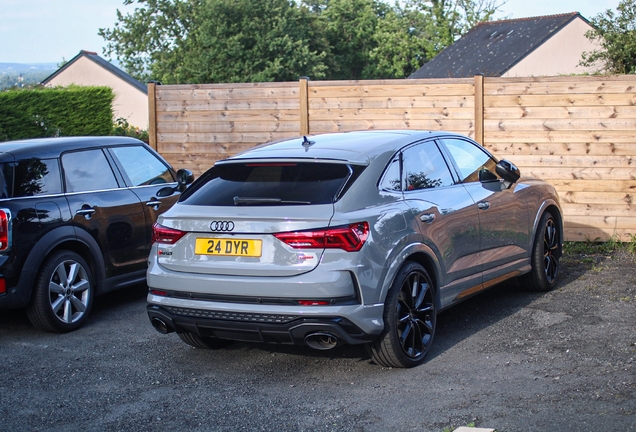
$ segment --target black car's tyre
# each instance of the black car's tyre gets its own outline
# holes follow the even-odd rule
[[[65,250],[61,250],[54,253],[45,260],[39,271],[34,288],[33,297],[27,309],[27,313],[30,320],[35,326],[45,331],[62,333],[75,330],[84,324],[91,310],[95,289],[93,278],[89,267],[85,260],[75,252]]]
[[[187,332],[185,333],[178,333],[178,335],[182,341],[191,346],[195,348],[206,349],[219,349],[228,346],[233,342],[231,340],[219,339],[214,337],[200,336],[194,333]]]
[[[525,289],[544,292],[553,289],[555,285],[559,268],[559,261],[562,251],[561,232],[558,224],[555,220],[551,213],[546,211],[542,216],[535,237],[531,254],[531,264],[532,268],[530,272],[520,277],[520,283]]]
[[[413,367],[422,363],[432,344],[436,325],[436,307],[434,286],[426,270],[420,265],[414,262],[407,262],[399,271],[387,295],[383,317],[385,325],[383,333],[374,341],[367,345],[374,362],[380,365],[390,367]]]

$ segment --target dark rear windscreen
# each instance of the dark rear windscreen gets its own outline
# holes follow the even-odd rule
[[[195,182],[181,197],[180,202],[191,205],[230,206],[329,204],[335,201],[347,182],[356,171],[348,165],[333,163],[301,163],[253,163],[216,165]]]

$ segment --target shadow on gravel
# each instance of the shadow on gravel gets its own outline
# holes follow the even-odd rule
[[[542,296],[544,293],[529,292],[522,289],[516,280],[502,283],[440,313],[437,318],[437,328],[433,347],[427,356],[428,361],[440,355],[458,343],[524,308]],[[299,355],[309,358],[332,359],[342,358],[351,359],[359,359],[366,362],[372,361],[364,345],[342,345],[330,350],[318,351],[307,347],[301,346],[248,343],[236,343],[223,349],[241,351],[254,349],[274,354]]]

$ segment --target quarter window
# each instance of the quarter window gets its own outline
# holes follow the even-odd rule
[[[62,156],[62,163],[65,175],[67,192],[78,192],[113,189],[118,188],[119,186],[108,161],[101,149],[91,150],[67,153]]]
[[[62,192],[59,164],[57,159],[48,159],[30,158],[21,160],[14,164],[6,164],[3,168],[1,195],[5,197],[13,190],[13,198],[52,194],[57,194]],[[12,167],[13,173],[10,172]],[[13,185],[9,184],[13,181]]]

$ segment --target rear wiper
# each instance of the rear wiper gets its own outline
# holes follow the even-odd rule
[[[279,198],[271,198],[249,197],[242,197],[236,196],[232,199],[235,205],[257,205],[280,204],[300,204],[307,205],[312,203],[308,201],[301,201],[283,200]]]

